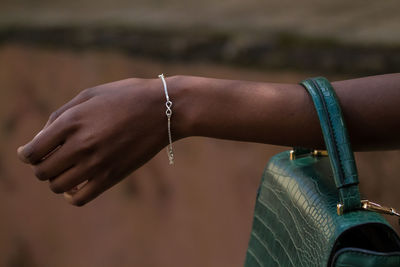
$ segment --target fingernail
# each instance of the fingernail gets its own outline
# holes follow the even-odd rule
[[[88,182],[88,180],[86,180],[77,186],[76,187],[77,190],[79,190],[85,186]]]
[[[25,163],[29,163],[29,162],[25,156],[24,156],[23,152],[24,146],[20,146],[19,148],[18,146],[17,153],[21,161],[23,161]]]
[[[71,202],[72,200],[72,195],[68,192],[64,192],[63,195],[64,199],[68,202]]]

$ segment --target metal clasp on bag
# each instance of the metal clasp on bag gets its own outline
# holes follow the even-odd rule
[[[393,208],[384,206],[381,205],[368,200],[361,200],[361,208],[365,210],[376,212],[382,214],[386,214],[399,217],[400,219],[400,213]],[[343,204],[339,203],[337,205],[337,211],[338,215],[342,215],[343,213]],[[399,223],[400,225],[400,221],[399,219]]]
[[[298,152],[294,149],[290,151],[290,160],[295,160],[296,158],[305,156],[310,155],[316,157],[324,156],[328,156],[328,152],[325,150],[314,150],[310,152],[302,153],[295,153]]]
[[[392,215],[395,216],[400,217],[400,213],[395,210],[394,208],[390,207],[386,207],[376,203],[372,202],[368,200],[361,200],[362,208],[366,210],[373,211],[384,214]]]
[[[328,151],[324,150],[314,150],[311,154],[312,156],[317,157],[325,156],[329,156]]]

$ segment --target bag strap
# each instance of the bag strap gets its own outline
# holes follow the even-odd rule
[[[353,152],[350,145],[349,138],[338,100],[333,88],[328,80],[323,77],[317,77],[304,80],[301,83],[307,90],[311,96],[315,106],[319,119],[323,134],[331,165],[336,186],[338,189],[341,203],[338,203],[338,213],[359,209],[361,205],[360,195],[358,185],[358,175]]]

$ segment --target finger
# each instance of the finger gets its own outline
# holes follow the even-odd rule
[[[73,192],[68,192],[64,193],[64,198],[71,204],[79,207],[84,205],[94,199],[107,189],[109,187],[105,187],[101,181],[101,179],[90,179],[87,183],[82,186],[83,187],[78,190],[70,190]]]
[[[77,163],[79,159],[78,155],[79,151],[72,145],[67,141],[61,146],[57,148],[48,155],[40,162],[33,166],[34,173],[38,179],[42,181],[55,178]]]
[[[50,180],[49,182],[49,186],[51,190],[55,193],[62,193],[70,191],[88,179],[85,172],[78,166],[75,165],[64,172],[55,178]]]
[[[37,163],[59,146],[62,145],[65,140],[71,129],[71,123],[74,120],[68,117],[71,117],[66,115],[60,117],[52,124],[48,127],[42,130],[41,133],[35,136],[32,141],[22,147],[18,148],[18,155],[20,159],[24,162],[33,164]]]
[[[21,147],[18,147],[17,152],[17,154],[21,161],[23,161],[25,163],[29,163],[29,162],[23,155],[23,146],[19,146]],[[38,136],[44,131],[42,130],[38,132],[33,139],[34,139]]]
[[[44,128],[46,128],[52,123],[67,110],[86,101],[90,99],[92,95],[91,93],[92,89],[86,89],[81,92],[76,96],[68,102],[59,108],[51,114]]]

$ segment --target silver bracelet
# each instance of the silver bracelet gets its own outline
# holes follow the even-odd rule
[[[163,84],[166,97],[166,102],[165,104],[167,109],[166,110],[166,114],[168,122],[168,132],[169,144],[167,147],[167,153],[169,161],[169,164],[172,165],[174,164],[174,157],[172,143],[171,126],[172,106],[172,102],[170,101],[167,89],[167,85],[164,76],[164,74],[161,74],[157,76],[160,78],[161,78]]]

